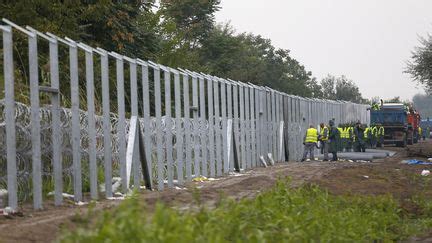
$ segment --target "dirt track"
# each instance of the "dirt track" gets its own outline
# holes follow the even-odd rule
[[[431,169],[432,166],[408,165],[401,164],[400,161],[407,158],[406,150],[397,148],[389,148],[398,152],[394,157],[376,161],[372,163],[326,162],[287,163],[267,168],[259,168],[241,175],[231,176],[214,181],[187,184],[185,189],[171,189],[160,192],[144,192],[141,197],[147,202],[150,211],[158,200],[178,208],[190,208],[195,202],[194,196],[196,189],[200,191],[201,201],[211,205],[218,201],[221,195],[236,198],[252,197],[258,193],[271,187],[278,178],[288,176],[292,178],[292,185],[297,186],[309,181],[318,184],[327,189],[332,193],[339,194],[353,193],[377,195],[389,193],[400,199],[409,198],[421,189],[432,196],[432,188],[424,185],[417,185],[417,178],[422,169]],[[49,242],[55,239],[62,230],[74,226],[79,218],[75,216],[87,213],[87,206],[78,207],[70,204],[56,209],[51,205],[47,205],[44,211],[35,212],[28,209],[23,211],[24,216],[10,219],[0,218],[0,242]],[[408,152],[416,151],[418,156],[432,152],[432,142],[414,145]],[[107,209],[116,205],[120,201],[101,201],[94,206],[98,210]],[[403,205],[409,211],[416,210],[409,205]]]

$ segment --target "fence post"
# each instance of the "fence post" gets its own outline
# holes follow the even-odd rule
[[[191,142],[192,144],[191,138],[191,134],[190,127],[191,129],[190,109],[189,88],[189,77],[187,73],[183,73],[183,88],[184,110],[184,117],[185,137],[185,141],[187,146],[185,146],[186,152],[186,176],[188,181],[192,180],[192,159]]]
[[[175,114],[176,136],[176,153],[177,167],[176,165],[177,171],[177,177],[179,185],[183,184],[184,179],[183,170],[183,147],[184,149],[183,140],[183,135],[181,121],[181,99],[180,90],[181,92],[180,83],[180,76],[179,72],[175,70],[175,72],[173,69],[174,76],[174,80],[175,102]]]
[[[5,111],[6,133],[7,169],[7,179],[8,201],[8,206],[15,210],[16,210],[18,205],[17,192],[17,170],[16,165],[17,161],[16,156],[15,110],[14,89],[14,76],[13,53],[13,49],[12,28],[9,26],[0,26],[1,31],[2,29],[3,41],[4,78],[5,84]]]
[[[200,137],[201,147],[201,160],[202,164],[201,167],[202,175],[206,177],[208,176],[207,151],[207,136],[208,132],[205,125],[206,121],[206,115],[205,94],[205,81],[203,76],[199,75],[199,85],[200,115],[200,128],[201,134],[200,132],[201,139]]]
[[[52,117],[52,162],[54,173],[54,177],[55,205],[57,206],[62,204],[63,183],[62,176],[63,178],[62,165],[62,156],[61,151],[62,137],[62,133],[60,127],[60,93],[51,93]],[[51,88],[55,89],[59,91],[60,88],[59,83],[59,76],[58,53],[58,43],[56,39],[52,38],[49,40],[50,72],[51,84]]]
[[[217,79],[213,78],[214,83],[213,84],[214,105],[215,117],[215,125],[216,149],[216,175],[218,176],[222,176],[222,158],[221,139],[220,118],[220,112],[219,103],[220,105],[219,96],[219,84]]]
[[[105,186],[105,194],[107,198],[112,197],[112,159],[111,134],[110,109],[109,81],[109,65],[107,52],[105,50],[99,49],[98,52],[100,54],[101,70],[102,96],[103,123],[103,134],[104,138],[103,142],[104,146],[104,164]]]
[[[221,98],[221,109],[222,129],[222,138],[223,150],[222,148],[223,154],[223,173],[228,173],[229,171],[229,166],[228,162],[229,160],[227,148],[228,148],[227,139],[227,109],[226,88],[226,84],[224,80],[223,79],[219,79],[220,84]]]
[[[89,173],[90,181],[90,187],[91,197],[94,201],[98,198],[97,177],[97,172],[96,149],[96,137],[95,116],[94,93],[94,79],[93,60],[93,56],[91,48],[84,47],[85,54],[86,70],[86,87],[87,105],[88,125],[89,147],[88,151],[89,155],[90,175]]]
[[[199,137],[199,123],[198,112],[199,108],[198,99],[198,89],[197,76],[194,74],[192,74],[192,102],[193,108],[192,106],[193,126],[193,132],[194,162],[194,173],[195,177],[196,177],[200,176],[201,172],[200,171],[200,158]]]
[[[211,77],[207,75],[207,88],[208,108],[208,113],[209,133],[209,143],[210,171],[210,175],[211,177],[215,177],[216,173],[215,172],[215,150],[214,152],[215,146],[214,125],[214,121],[215,121],[214,117],[213,100],[213,82]]]
[[[166,128],[165,126],[166,132],[166,151],[167,171],[168,183],[168,187],[173,187],[173,175],[174,175],[173,171],[172,138],[172,125],[171,102],[171,75],[170,70],[166,67],[162,67],[164,71],[165,91],[165,120]]]

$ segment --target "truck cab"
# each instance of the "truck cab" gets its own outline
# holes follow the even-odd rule
[[[388,103],[380,106],[380,109],[376,110],[371,110],[370,113],[371,124],[380,124],[384,127],[385,131],[384,140],[384,144],[395,144],[396,146],[405,147],[409,141],[409,126],[407,121],[408,115],[404,104],[398,103]]]

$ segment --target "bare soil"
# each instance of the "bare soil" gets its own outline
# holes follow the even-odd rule
[[[432,170],[432,165],[411,165],[401,164],[402,160],[415,158],[424,160],[432,154],[432,141],[422,142],[406,149],[390,147],[384,149],[397,151],[397,154],[393,157],[375,161],[371,163],[335,162],[282,163],[272,167],[255,169],[242,174],[229,176],[212,181],[198,182],[192,182],[180,189],[169,189],[162,191],[144,192],[139,196],[148,204],[148,209],[152,210],[158,201],[162,202],[181,209],[194,207],[198,194],[200,201],[209,205],[213,205],[222,197],[231,197],[236,199],[248,197],[253,197],[258,193],[272,187],[279,178],[291,177],[293,186],[298,186],[304,183],[315,183],[335,194],[356,194],[377,195],[390,194],[401,201],[404,209],[413,214],[420,214],[414,206],[404,201],[421,192],[432,198],[432,187],[427,185],[419,177],[422,170],[427,169]],[[80,215],[85,215],[90,210],[88,206],[77,206],[67,200],[64,207],[54,207],[51,202],[46,202],[44,210],[38,211],[32,210],[30,205],[23,207],[21,216],[7,217],[0,217],[0,242],[50,242],[55,240],[62,231],[75,228],[81,219]],[[93,207],[96,211],[109,209],[116,206],[121,201],[112,201],[104,200],[96,203]]]

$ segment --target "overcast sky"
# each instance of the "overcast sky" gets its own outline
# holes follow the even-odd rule
[[[291,50],[292,56],[298,60],[320,80],[328,74],[338,75],[345,75],[356,82],[364,96],[368,98],[378,96],[385,98],[400,96],[404,99],[411,99],[414,94],[422,91],[403,71],[413,49],[418,43],[418,36],[425,36],[428,32],[432,33],[432,0],[222,0],[222,9],[217,14],[217,22],[230,22],[238,32],[250,32],[261,35],[272,40],[274,45],[278,47]]]

